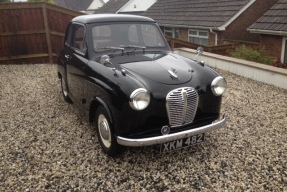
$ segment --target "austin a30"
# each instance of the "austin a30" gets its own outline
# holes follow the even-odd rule
[[[64,100],[75,104],[90,123],[93,123],[97,133],[99,143],[106,154],[113,156],[121,152],[123,146],[138,147],[152,145],[161,145],[161,151],[165,152],[189,146],[203,141],[206,133],[224,126],[226,122],[226,117],[220,115],[222,96],[227,86],[225,79],[216,72],[207,66],[204,62],[191,59],[173,53],[167,43],[159,27],[155,21],[147,17],[126,15],[101,14],[75,17],[68,25],[64,44],[58,57],[57,67]],[[203,51],[199,47],[198,54]]]

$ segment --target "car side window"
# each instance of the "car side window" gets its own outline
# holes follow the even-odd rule
[[[74,25],[73,28],[72,40],[71,45],[72,48],[82,52],[85,53],[87,50],[85,34],[85,30],[84,26],[80,25]]]

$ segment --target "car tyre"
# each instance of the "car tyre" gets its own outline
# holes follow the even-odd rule
[[[121,146],[117,143],[113,127],[105,109],[101,106],[99,106],[96,112],[95,116],[95,120],[94,122],[98,138],[99,141],[103,151],[109,156],[113,157],[119,155],[122,151],[122,146]]]
[[[63,97],[66,102],[71,103],[72,103],[72,102],[69,96],[68,97],[68,92],[67,88],[66,83],[63,77],[61,79],[61,88]]]

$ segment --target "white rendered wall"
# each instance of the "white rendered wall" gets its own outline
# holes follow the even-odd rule
[[[141,11],[145,11],[157,1],[155,0],[132,0],[130,1],[117,12],[124,12]]]
[[[88,8],[87,10],[94,10],[99,8],[103,6],[103,3],[99,0],[94,0]]]
[[[197,60],[201,61],[205,61],[207,65],[216,68],[224,70],[238,75],[258,81],[272,85],[282,88],[287,89],[287,69],[284,69],[266,65],[257,63],[229,57],[219,55],[206,52],[204,52],[203,55],[197,56]],[[174,52],[180,55],[184,56],[188,58],[194,59],[196,54],[196,50],[185,48],[178,48]]]

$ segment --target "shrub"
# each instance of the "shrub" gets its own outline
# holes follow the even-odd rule
[[[242,59],[255,62],[271,65],[274,61],[274,58],[270,56],[265,56],[265,52],[262,48],[256,49],[254,49],[250,47],[244,46],[246,45],[241,45],[234,50],[229,52],[229,56],[240,59]]]

